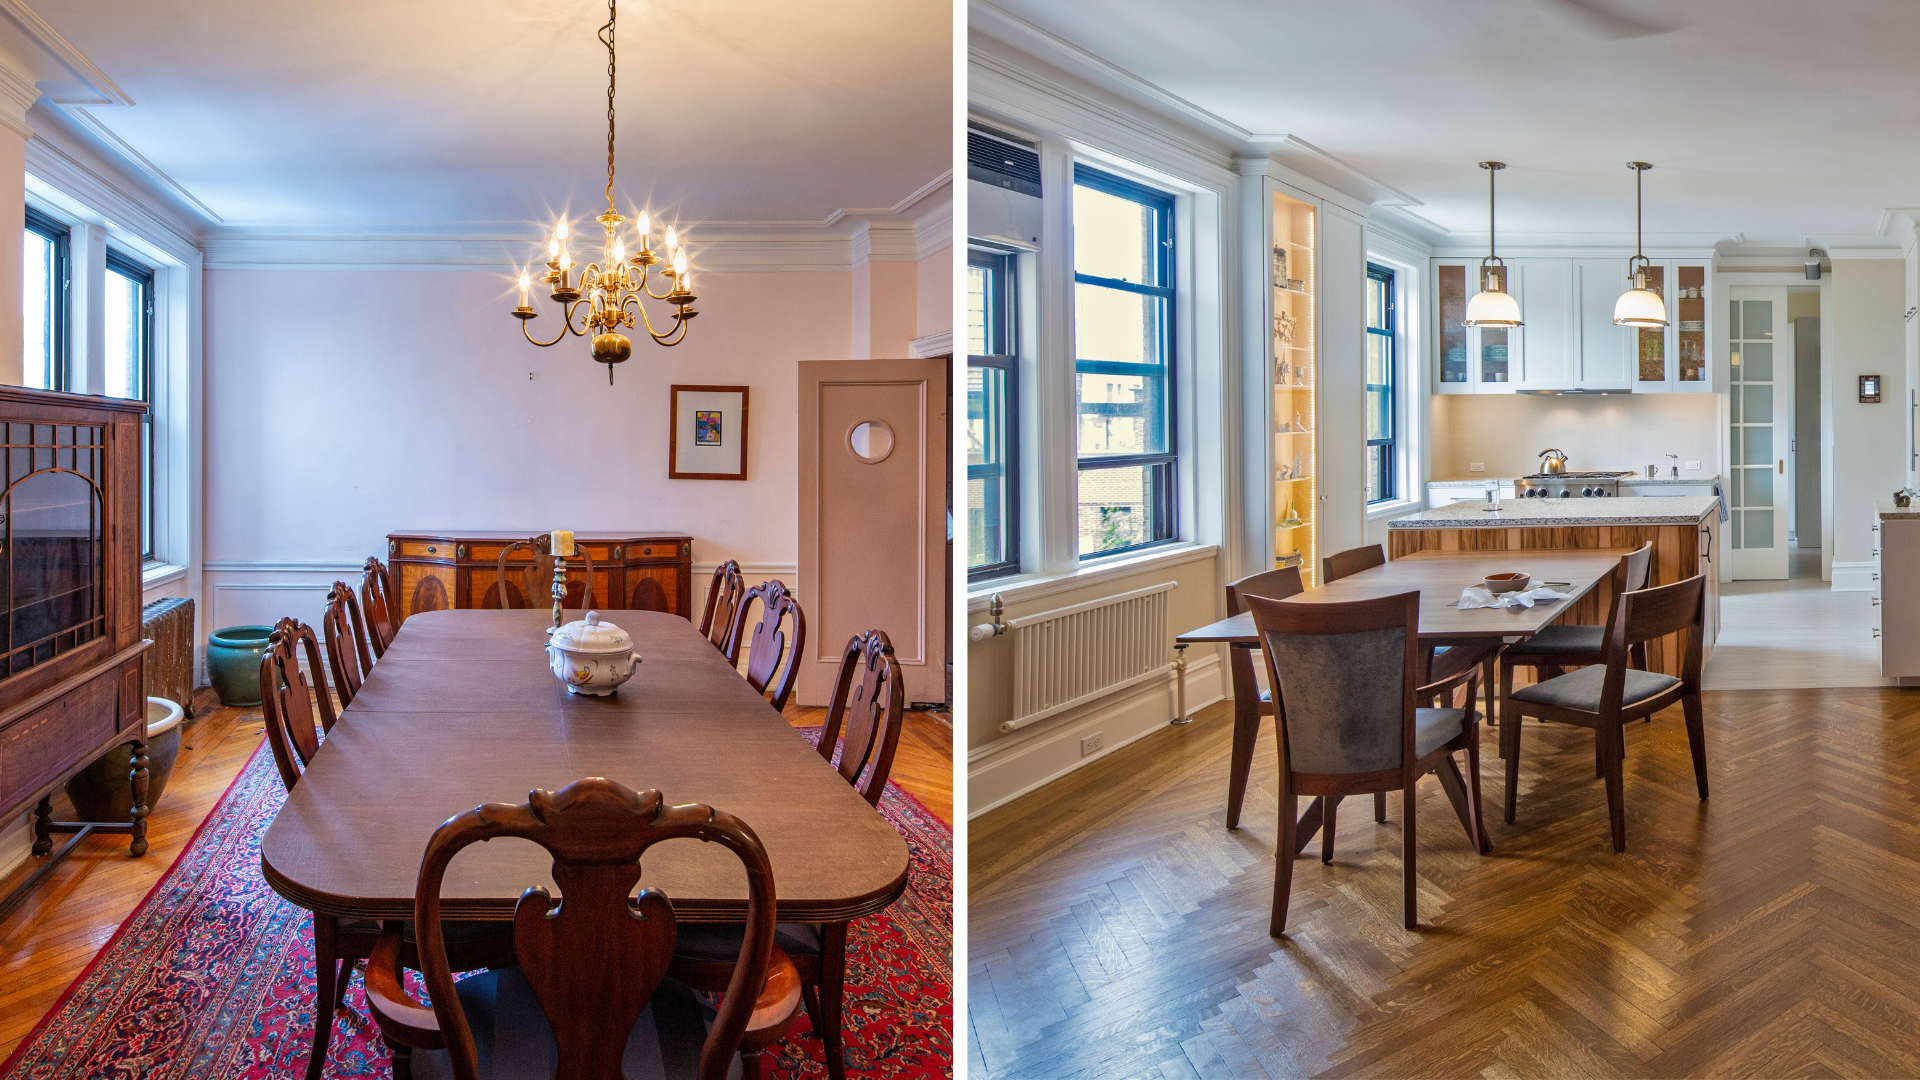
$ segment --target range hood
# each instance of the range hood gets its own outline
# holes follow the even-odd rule
[[[1634,392],[1629,388],[1563,388],[1561,389],[1519,389],[1513,392],[1517,394],[1542,396],[1551,395],[1578,395],[1585,396],[1628,395]]]

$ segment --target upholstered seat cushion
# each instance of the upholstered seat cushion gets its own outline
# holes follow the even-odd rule
[[[1416,740],[1416,757],[1423,757],[1461,735],[1464,727],[1466,712],[1462,709],[1432,709],[1422,708],[1415,711]]]
[[[1601,699],[1607,668],[1601,665],[1593,665],[1513,692],[1512,699],[1562,708],[1597,713],[1601,706]],[[1629,669],[1625,673],[1622,701],[1623,706],[1630,706],[1653,697],[1679,684],[1680,679],[1661,673]]]
[[[1584,654],[1597,656],[1603,654],[1605,628],[1597,625],[1565,625],[1553,624],[1545,627],[1525,641],[1509,647],[1509,656]]]
[[[552,1080],[557,1064],[557,1050],[544,1013],[518,967],[485,973],[456,983],[456,991],[474,1037],[480,1080]],[[628,1080],[695,1080],[700,1056],[714,1013],[692,990],[672,980],[664,980],[629,1035],[621,1065]],[[416,1080],[451,1080],[453,1072],[445,1050],[414,1050],[411,1069]],[[739,1076],[739,1055],[733,1055],[729,1077]]]
[[[737,959],[743,944],[745,926],[741,923],[682,923],[676,927],[675,956],[705,962],[733,963]],[[822,953],[823,929],[817,924],[795,923],[778,923],[776,927],[776,944],[790,956],[819,957]]]

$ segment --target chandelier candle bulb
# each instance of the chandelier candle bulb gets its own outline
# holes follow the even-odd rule
[[[529,275],[523,272],[518,276],[519,296],[519,306],[523,308],[527,307],[528,294],[530,283]]]
[[[551,534],[551,554],[557,557],[568,558],[575,556],[574,532],[567,530],[553,530]]]

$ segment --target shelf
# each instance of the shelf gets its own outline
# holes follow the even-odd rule
[[[1277,390],[1302,391],[1311,391],[1314,387],[1309,384],[1285,384],[1275,383],[1273,387]]]
[[[1311,435],[1313,432],[1305,431],[1284,431],[1275,429],[1274,435]]]
[[[1313,250],[1310,245],[1287,240],[1278,240],[1277,242],[1293,248],[1309,251]]]
[[[1292,483],[1304,481],[1309,481],[1316,478],[1312,476],[1305,476],[1303,477],[1275,478],[1275,483]]]
[[[1311,521],[1304,519],[1295,525],[1276,524],[1275,528],[1277,532],[1291,531],[1311,526]]]
[[[1286,293],[1310,298],[1312,294],[1304,290],[1296,290],[1274,285],[1274,291],[1280,293]]]

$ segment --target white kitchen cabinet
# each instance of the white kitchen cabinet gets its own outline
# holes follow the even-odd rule
[[[1518,389],[1554,389],[1570,386],[1577,375],[1577,318],[1575,307],[1573,268],[1568,259],[1518,259],[1510,261],[1519,290],[1514,294],[1521,305],[1524,323],[1520,330],[1521,371],[1513,377]]]
[[[1583,259],[1574,261],[1573,267],[1578,300],[1578,365],[1572,386],[1582,389],[1628,389],[1630,385],[1629,362],[1633,329],[1613,324],[1613,312],[1620,296],[1631,285],[1622,259]]]

